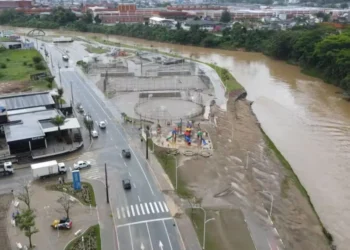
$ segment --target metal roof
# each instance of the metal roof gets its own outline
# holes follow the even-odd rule
[[[50,92],[36,92],[38,93],[33,93],[14,95],[0,96],[0,106],[4,106],[8,111],[11,110],[28,108],[44,106],[53,105],[55,104]]]

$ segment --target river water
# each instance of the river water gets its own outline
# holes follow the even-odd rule
[[[108,39],[132,45],[150,46],[166,52],[174,52],[209,63],[215,63],[219,66],[227,68],[248,92],[247,99],[254,101],[253,109],[264,130],[289,162],[309,194],[316,210],[326,228],[331,232],[339,249],[349,249],[350,241],[350,115],[350,103],[341,99],[338,93],[340,89],[324,83],[320,80],[301,74],[299,68],[280,61],[273,60],[258,53],[236,52],[167,44],[122,37],[110,37]]]

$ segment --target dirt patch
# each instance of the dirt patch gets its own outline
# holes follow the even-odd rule
[[[21,92],[30,90],[30,85],[29,81],[9,81],[7,82],[0,82],[0,94],[5,94],[10,93]]]
[[[289,181],[287,186],[285,185],[288,174],[286,170],[266,144],[257,120],[251,110],[249,101],[240,100],[236,102],[228,101],[228,112],[223,112],[214,107],[212,113],[215,117],[212,121],[216,126],[200,124],[209,132],[214,148],[214,154],[209,158],[186,158],[180,161],[183,167],[178,168],[182,179],[186,182],[197,198],[202,199],[202,206],[220,208],[229,205],[243,209],[248,208],[254,212],[263,223],[267,223],[267,212],[270,208],[270,195],[260,192],[266,190],[273,194],[274,200],[272,215],[272,219],[287,249],[330,249],[319,222],[310,205],[293,181]],[[224,216],[224,220],[216,220],[212,223],[217,226],[210,233],[222,232],[219,237],[225,237],[220,241],[229,244],[231,248],[221,248],[225,249],[234,249],[233,237],[224,233],[234,229],[229,227],[235,223],[234,216]]]
[[[8,211],[10,207],[11,202],[13,199],[13,198],[12,194],[3,194],[5,195],[0,195],[0,235],[1,249],[4,250],[11,250],[11,246],[7,233],[7,219]]]

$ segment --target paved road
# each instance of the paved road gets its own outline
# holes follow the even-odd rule
[[[60,64],[60,81],[67,95],[65,96],[71,96],[70,90],[72,89],[74,98],[74,103],[81,103],[84,107],[86,112],[90,114],[94,120],[96,125],[99,121],[105,121],[107,125],[106,130],[100,130],[95,126],[99,130],[100,134],[99,138],[94,141],[93,146],[102,149],[98,156],[94,156],[94,164],[92,168],[82,172],[82,177],[87,178],[98,179],[104,182],[104,163],[108,164],[110,200],[117,240],[116,246],[110,246],[110,249],[128,250],[139,249],[170,249],[177,250],[182,248],[179,232],[170,213],[162,193],[159,191],[152,178],[146,161],[136,152],[130,147],[129,142],[121,127],[117,122],[121,117],[119,113],[107,106],[98,90],[80,76],[74,67],[76,60],[81,60],[81,58],[71,58],[69,62],[64,64],[62,60],[62,46],[58,51],[57,47],[51,44],[47,44],[46,48],[50,53],[54,65]],[[131,191],[124,191],[121,184],[122,179],[130,179],[133,185]],[[123,148],[130,148],[132,155],[131,159],[124,159],[120,153]],[[58,68],[56,65],[55,69],[57,73]],[[67,64],[67,68],[61,67]],[[86,156],[87,161],[90,156]]]

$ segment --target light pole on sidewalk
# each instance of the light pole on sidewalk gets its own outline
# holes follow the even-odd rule
[[[72,108],[74,105],[74,98],[73,94],[72,81],[70,81],[71,92],[72,104]]]
[[[171,155],[174,157],[175,161],[176,173],[175,188],[177,191],[178,187],[178,168],[179,168],[176,155]]]
[[[262,193],[270,195],[271,202],[270,206],[269,217],[271,218],[273,206],[274,198],[272,194],[268,191],[262,190],[264,191],[259,191],[259,193]]]
[[[214,218],[207,219],[206,211],[203,207],[199,206],[197,206],[192,208],[199,209],[201,209],[202,210],[204,214],[203,227],[204,227],[203,234],[203,238],[202,249],[205,250],[206,236],[206,224],[211,221],[216,219]]]
[[[105,175],[106,189],[106,199],[108,205],[109,203],[109,193],[108,180],[108,176],[106,162],[105,164]]]

